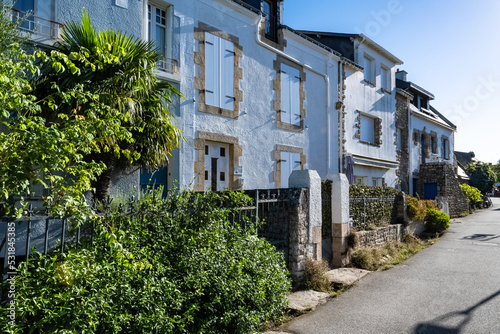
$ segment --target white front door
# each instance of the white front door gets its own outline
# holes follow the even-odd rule
[[[300,157],[300,153],[294,153],[282,151],[280,155],[281,169],[281,188],[288,188],[288,181],[289,177],[294,170],[301,170]]]
[[[211,189],[213,191],[219,191],[229,187],[229,145],[219,143],[207,142],[205,146],[205,165],[204,186],[205,190]]]

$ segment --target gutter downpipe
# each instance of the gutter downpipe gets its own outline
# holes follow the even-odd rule
[[[281,51],[261,41],[260,37],[259,28],[260,22],[262,21],[263,17],[262,13],[260,13],[258,18],[255,23],[256,28],[256,40],[257,44],[297,64],[303,67],[309,71],[323,77],[326,83],[327,87],[326,92],[327,102],[326,111],[328,124],[327,127],[327,140],[328,138],[327,147],[328,152],[327,157],[327,168],[328,174],[330,172],[331,160],[330,149],[331,151],[331,130],[329,110],[331,106],[330,91],[330,81],[328,75],[328,64],[332,57],[332,53],[329,53],[326,66],[326,74],[320,72],[315,70],[309,65],[305,64]]]

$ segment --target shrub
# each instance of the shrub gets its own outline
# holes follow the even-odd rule
[[[428,209],[425,221],[426,223],[426,228],[431,232],[435,232],[439,233],[449,228],[449,225],[450,219],[448,215],[444,213],[434,209]]]
[[[59,254],[47,256],[37,253],[19,267],[16,279],[16,324],[13,329],[4,324],[2,330],[19,332],[72,333],[246,333],[257,330],[263,322],[279,319],[287,308],[287,294],[291,285],[281,255],[266,241],[256,236],[255,225],[248,222],[246,229],[227,221],[229,210],[223,209],[227,203],[239,206],[246,202],[248,198],[239,193],[218,194],[211,192],[204,194],[185,192],[163,200],[146,195],[136,208],[142,215],[108,217],[96,226],[94,243]],[[8,309],[1,308],[0,317],[6,318]]]
[[[483,199],[482,195],[479,189],[478,189],[467,184],[461,184],[460,186],[462,191],[465,195],[472,209],[476,209],[481,208]]]
[[[417,221],[424,221],[427,213],[427,209],[437,209],[437,205],[435,201],[429,200],[423,200],[410,196],[406,196],[407,208],[407,212],[409,219]]]
[[[307,289],[311,289],[317,291],[330,293],[332,291],[332,287],[327,273],[329,269],[327,262],[322,260],[315,260],[307,259],[305,265],[304,274],[305,276],[304,281],[304,285]]]

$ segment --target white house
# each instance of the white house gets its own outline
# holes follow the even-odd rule
[[[347,168],[346,163],[350,161],[354,162],[354,182],[370,185],[396,187],[398,182],[396,171],[398,165],[395,142],[396,137],[395,120],[396,108],[395,65],[403,64],[401,60],[367,37],[361,34],[347,34],[323,32],[303,31],[303,33],[340,52],[345,57],[351,61],[342,67],[342,74],[343,89],[340,97],[339,112],[340,116],[339,123],[340,135],[339,158],[339,168],[341,172],[345,172]],[[349,155],[353,159],[345,160]]]

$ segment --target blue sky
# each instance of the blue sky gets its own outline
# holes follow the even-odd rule
[[[455,151],[474,151],[481,161],[496,163],[500,158],[500,50],[500,1],[494,0],[417,0],[284,0],[284,23],[295,29],[355,33],[362,32],[396,56],[405,63],[397,68],[408,71],[408,80],[417,84],[434,94],[436,98],[431,104],[458,126],[455,143]]]

